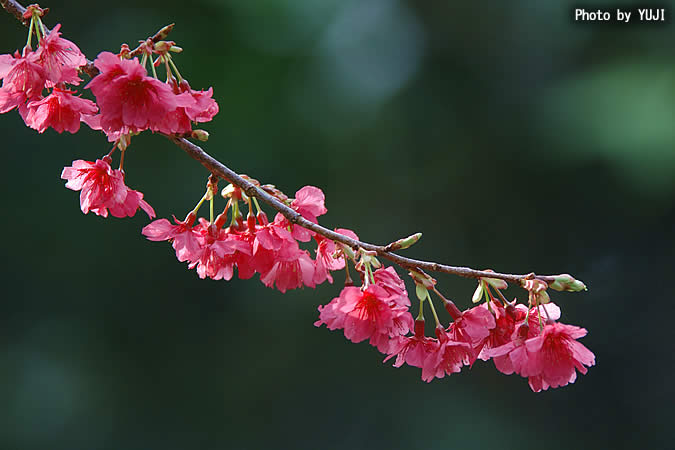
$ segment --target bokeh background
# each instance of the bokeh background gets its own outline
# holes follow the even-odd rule
[[[569,1],[461,2],[384,0],[128,1],[113,2],[52,2],[47,24],[63,23],[64,36],[76,42],[91,59],[101,50],[117,50],[122,41],[132,45],[169,22],[178,23],[171,37],[186,50],[176,61],[195,89],[213,86],[221,111],[206,128],[212,136],[205,149],[234,169],[279,187],[290,194],[307,183],[324,189],[329,211],[321,223],[355,229],[363,239],[383,244],[421,230],[424,239],[405,254],[446,263],[511,272],[571,273],[588,283],[588,293],[552,295],[563,310],[562,320],[590,330],[583,343],[596,353],[597,365],[569,387],[534,394],[523,378],[499,374],[489,362],[448,378],[425,385],[414,368],[392,369],[371,346],[348,343],[340,333],[313,327],[318,307],[338,294],[342,276],[334,284],[282,294],[255,281],[205,282],[175,259],[168,244],[146,242],[139,231],[149,220],[141,213],[124,220],[80,214],[77,194],[64,188],[59,172],[74,159],[92,160],[109,151],[106,139],[85,127],[78,135],[36,134],[13,112],[0,117],[3,204],[0,339],[0,449],[162,449],[595,448],[673,448],[673,294],[675,242],[675,31],[673,23],[644,25],[574,24]],[[125,164],[128,185],[143,192],[160,216],[183,215],[201,198],[207,172],[161,136],[147,133],[134,139]],[[6,14],[0,14],[0,52],[11,52],[25,43],[25,30]],[[440,288],[463,307],[469,306],[474,281],[439,275]],[[667,15],[675,14],[675,4],[667,2]],[[511,287],[508,296],[523,295]]]

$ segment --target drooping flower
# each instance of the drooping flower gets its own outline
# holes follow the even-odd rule
[[[82,81],[78,76],[78,69],[86,64],[86,57],[74,43],[61,37],[60,28],[62,24],[57,24],[46,37],[40,40],[40,44],[36,52],[39,64],[44,68],[49,87],[53,86],[59,83],[65,83],[77,85]]]
[[[261,274],[268,272],[277,260],[289,261],[297,258],[300,249],[298,244],[287,229],[275,221],[250,231],[251,235],[253,256],[251,263],[255,271]]]
[[[394,367],[401,367],[404,363],[414,367],[422,368],[424,372],[424,366],[425,362],[430,363],[433,361],[427,357],[437,353],[440,345],[438,339],[426,337],[424,334],[424,320],[415,320],[414,325],[414,336],[398,336],[392,339],[390,345],[387,356],[384,361],[385,362],[396,356]],[[427,366],[425,373],[431,372],[432,367]]]
[[[337,249],[335,242],[316,234],[315,239],[317,242],[314,283],[318,285],[327,280],[331,283],[334,281],[329,271],[342,270],[345,266],[345,260],[343,256],[333,257]],[[352,238],[358,240],[358,236],[353,231],[346,229],[336,229],[335,231],[339,233]]]
[[[208,277],[215,280],[224,279],[228,280],[232,278],[234,265],[234,260],[226,257],[233,255],[236,252],[241,252],[250,253],[250,247],[246,242],[231,235],[224,229],[220,228],[217,223],[211,223],[203,218],[199,218],[199,223],[195,228],[196,232],[200,235],[199,241],[200,249],[197,259],[190,260],[189,268],[195,267],[200,278],[204,278]]]
[[[42,66],[37,61],[37,56],[35,52],[25,50],[23,56],[16,52],[11,60],[7,55],[1,55],[4,57],[0,61],[0,76],[3,80],[2,88],[0,86],[0,113],[5,113],[15,108],[22,109],[26,101],[40,98],[45,85],[45,72]]]
[[[100,110],[100,126],[105,133],[112,133],[127,129],[133,132],[149,129],[157,131],[163,126],[163,120],[168,113],[176,109],[181,103],[180,98],[174,94],[169,85],[147,75],[145,68],[135,58],[131,60],[121,60],[110,52],[101,52],[94,63],[100,72],[86,87],[91,89],[97,100]]]
[[[512,335],[510,340],[502,345],[486,351],[486,355],[493,358],[498,369],[507,374],[516,373],[527,378],[533,391],[537,392],[553,387],[559,387],[575,381],[576,377],[575,368],[583,374],[587,373],[586,366],[593,366],[595,362],[593,353],[576,340],[586,335],[586,329],[553,321],[559,317],[559,309],[555,304],[549,304],[538,307],[546,310],[550,318],[544,319],[544,325],[540,332],[538,317],[533,319],[536,308],[530,309],[529,320],[518,325]],[[497,358],[502,358],[498,366]]]
[[[171,241],[176,254],[177,259],[181,262],[198,260],[200,255],[200,234],[195,230],[193,226],[196,219],[196,213],[190,212],[184,221],[179,221],[174,215],[173,219],[176,225],[172,225],[167,219],[159,219],[152,222],[142,229],[142,234],[148,239],[152,241]]]
[[[494,329],[496,325],[495,318],[491,312],[483,305],[479,305],[461,313],[461,316],[455,319],[453,323],[447,328],[447,334],[450,340],[456,342],[463,342],[469,344],[472,349],[472,353],[469,364],[472,365],[478,357],[481,350],[490,334],[490,330]]]
[[[439,342],[439,346],[436,352],[428,354],[423,364],[424,364],[422,377],[423,381],[430,382],[435,378],[442,378],[446,375],[460,372],[462,367],[466,365],[470,365],[474,354],[472,345],[466,342],[456,341],[439,325],[435,330]]]
[[[91,211],[100,216],[107,217],[109,211],[115,217],[132,217],[139,208],[143,209],[150,218],[154,218],[155,214],[151,206],[143,200],[143,194],[128,188],[124,182],[124,174],[119,170],[113,170],[109,164],[113,161],[107,156],[94,162],[79,160],[73,161],[73,166],[64,168],[60,178],[68,180],[66,187],[72,190],[80,191],[80,201],[82,212],[86,214]]]
[[[207,91],[198,91],[189,89],[189,92],[195,101],[194,104],[185,107],[185,111],[190,120],[194,122],[202,123],[211,121],[215,115],[219,112],[219,107],[216,101],[212,98],[213,92],[213,88],[210,87]]]
[[[280,253],[276,253],[276,257],[271,268],[265,272],[260,272],[260,280],[268,287],[272,287],[275,285],[278,290],[284,293],[288,290],[305,286],[315,288],[314,277],[314,262],[307,251],[299,249],[297,251],[284,257]]]
[[[129,217],[133,217],[138,209],[142,209],[152,220],[156,215],[154,209],[147,202],[143,200],[144,195],[140,192],[126,187],[126,196],[123,202],[119,203],[117,202],[113,202],[107,205],[112,216],[120,218]]]
[[[56,132],[61,133],[65,131],[72,133],[79,131],[81,119],[82,115],[88,115],[95,114],[98,108],[92,101],[74,96],[73,91],[63,90],[55,87],[50,95],[43,99],[30,102],[27,106],[28,110],[25,119],[26,124],[40,133],[43,133],[47,128],[52,127]]]
[[[321,189],[313,186],[305,186],[297,191],[291,203],[291,207],[306,219],[314,223],[318,223],[317,217],[326,213],[325,200],[325,196]],[[280,226],[287,227],[291,227],[293,237],[302,242],[308,242],[315,233],[308,229],[290,224],[284,216],[279,213],[275,217],[275,222],[278,222]]]
[[[392,299],[396,306],[409,308],[411,304],[407,294],[404,281],[399,276],[393,267],[380,268],[373,272],[375,284],[381,287],[391,295]]]
[[[325,306],[319,306],[319,320],[315,323],[315,327],[325,323],[330,330],[343,329],[345,337],[351,341],[357,343],[367,339],[383,353],[390,353],[391,338],[406,335],[413,326],[413,319],[407,309],[396,304],[393,297],[383,288],[376,284],[370,284],[367,288],[362,288],[351,286],[345,287],[338,296]]]
[[[525,345],[527,352],[527,366],[533,373],[528,373],[530,387],[536,392],[546,390],[550,387],[556,388],[572,383],[576,380],[576,369],[582,374],[587,374],[587,367],[595,365],[595,357],[592,352],[576,340],[588,334],[585,329],[571,325],[559,323],[546,324],[540,335],[526,340]],[[512,356],[512,360],[517,359]]]
[[[212,97],[214,89],[210,88],[206,91],[202,90],[198,91],[191,88],[187,80],[183,79],[178,83],[177,88],[180,94],[192,97],[192,102],[186,102],[185,106],[178,109],[183,111],[189,121],[201,123],[211,121],[215,115],[219,112],[219,107],[217,103]]]
[[[522,303],[515,306],[507,304],[505,307],[492,302],[491,307],[495,316],[495,327],[490,330],[489,336],[485,339],[484,344],[479,353],[478,358],[484,361],[492,359],[497,369],[503,373],[508,374],[513,373],[513,369],[510,359],[507,354],[498,356],[489,354],[491,350],[511,342],[512,338],[517,322],[523,322],[527,309]]]

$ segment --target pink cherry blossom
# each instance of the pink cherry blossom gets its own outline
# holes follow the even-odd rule
[[[182,93],[191,97],[193,101],[185,105],[184,110],[185,114],[190,121],[202,123],[211,121],[215,115],[219,112],[219,107],[216,101],[212,99],[213,89],[209,87],[208,91],[198,91],[191,89],[191,88],[187,80],[183,79],[178,86],[178,90]]]
[[[389,266],[389,267],[377,269],[373,274],[374,278],[376,284],[384,289],[391,295],[393,301],[397,306],[409,308],[411,304],[407,294],[404,281],[399,276],[393,267]]]
[[[54,88],[51,94],[43,99],[30,102],[27,106],[28,110],[25,120],[28,126],[42,133],[50,126],[59,133],[66,131],[72,133],[76,133],[79,129],[82,115],[90,115],[96,113],[98,108],[92,101],[74,96],[72,91],[62,90],[58,88]]]
[[[495,318],[495,327],[490,330],[489,336],[485,339],[484,344],[478,356],[481,360],[486,361],[492,358],[496,368],[503,373],[508,374],[513,373],[513,368],[509,356],[504,354],[498,356],[489,354],[491,350],[511,342],[512,338],[517,322],[523,322],[527,308],[523,305],[519,305],[515,306],[509,305],[505,307],[492,303],[491,307],[494,312]]]
[[[327,280],[332,283],[333,279],[330,273],[332,271],[344,269],[345,265],[345,261],[344,257],[340,256],[336,258],[333,256],[337,249],[336,242],[316,234],[315,238],[317,242],[314,283],[318,285]],[[352,238],[358,240],[357,236],[353,231],[346,229],[337,229],[334,231]]]
[[[143,200],[144,195],[140,192],[126,187],[126,196],[123,202],[113,202],[107,205],[110,210],[111,215],[118,218],[133,217],[139,208],[146,212],[150,219],[153,219],[156,215],[154,210],[147,202]]]
[[[46,78],[44,69],[37,61],[38,57],[36,53],[31,51],[24,51],[24,55],[20,55],[17,51],[12,58],[7,58],[11,55],[1,55],[4,57],[0,61],[0,74],[3,81],[2,87],[0,87],[0,113],[5,113],[15,108],[23,109],[25,101],[39,99],[44,88]]]
[[[163,120],[168,113],[176,109],[180,102],[175,95],[169,85],[147,75],[146,71],[136,59],[130,60],[121,60],[111,53],[103,52],[96,58],[95,65],[101,72],[86,86],[95,94],[100,110],[100,126],[105,133],[113,133],[128,128],[131,132],[141,131],[146,129],[159,130],[163,125]]]
[[[576,380],[576,369],[582,374],[587,374],[587,367],[595,365],[595,357],[592,352],[576,340],[588,334],[585,329],[571,325],[559,323],[546,324],[540,335],[529,339],[524,343],[528,354],[528,364],[533,374],[520,374],[529,377],[529,384],[533,391],[546,390],[550,387],[556,388],[572,383]]]
[[[61,83],[65,83],[77,85],[82,81],[78,76],[78,69],[86,64],[86,58],[75,44],[70,41],[60,37],[61,33],[59,31],[62,24],[57,24],[46,37],[40,40],[40,45],[37,51],[38,61],[45,70],[46,77],[49,82],[48,87]]]
[[[437,353],[440,346],[438,339],[426,337],[424,334],[424,320],[415,320],[414,325],[414,336],[397,336],[391,340],[388,356],[385,358],[384,363],[395,356],[394,367],[401,367],[404,363],[414,367],[423,368],[425,361],[430,362],[429,356]],[[427,372],[431,369],[428,365]]]
[[[457,342],[463,342],[469,344],[472,349],[472,354],[470,360],[471,366],[475,361],[490,334],[490,330],[494,329],[496,325],[495,319],[492,313],[484,305],[480,305],[463,312],[447,329],[447,334],[450,340]]]
[[[337,298],[335,298],[327,305],[319,307],[320,316],[315,326],[326,324],[330,330],[343,329],[345,337],[356,344],[366,339],[384,353],[390,353],[391,338],[406,335],[413,326],[413,319],[407,309],[397,305],[391,295],[383,287],[371,283],[367,288],[360,288],[352,286],[345,287]]]
[[[314,223],[318,223],[317,217],[326,213],[325,202],[325,196],[321,189],[313,186],[305,186],[296,192],[296,196],[291,203],[291,207],[306,219]],[[291,227],[293,237],[302,242],[308,242],[316,234],[312,231],[302,227],[290,224],[284,216],[279,213],[275,217],[275,221],[282,227]]]
[[[211,223],[200,217],[199,223],[195,228],[199,236],[200,252],[197,259],[190,260],[189,268],[195,267],[200,278],[204,278],[208,277],[215,280],[224,279],[228,280],[232,278],[234,266],[234,258],[226,258],[235,254],[235,252],[250,252],[250,246],[245,242],[237,237],[231,235],[224,229],[218,227],[217,223]]]
[[[442,378],[446,375],[460,372],[462,367],[466,365],[470,365],[474,356],[474,351],[471,343],[457,341],[453,339],[441,326],[437,326],[435,331],[439,341],[439,346],[436,352],[428,354],[423,364],[423,370],[422,377],[423,381],[430,382],[435,378]]]
[[[198,91],[190,89],[189,92],[195,101],[190,105],[185,107],[185,111],[190,120],[194,122],[202,123],[211,121],[215,115],[219,112],[219,107],[216,101],[211,98],[213,94],[213,89],[210,88],[206,91]]]
[[[184,221],[179,221],[174,215],[173,219],[176,225],[172,225],[167,219],[161,219],[153,221],[142,229],[142,234],[148,239],[152,241],[171,241],[176,254],[177,259],[181,262],[188,261],[195,261],[199,259],[201,251],[200,242],[200,235],[193,227],[197,215],[192,211]]]
[[[261,274],[268,273],[277,260],[290,261],[295,259],[299,256],[300,250],[298,244],[293,238],[290,232],[285,227],[280,226],[278,222],[271,222],[252,231],[252,249],[253,253],[251,263],[255,271]]]
[[[168,112],[164,118],[154,130],[167,134],[180,134],[189,133],[192,129],[192,125],[190,119],[186,113],[186,105],[190,105],[195,102],[190,93],[183,93],[175,96],[178,105],[182,105]]]
[[[255,272],[251,268],[250,263],[250,259],[252,252],[252,246],[249,240],[244,236],[225,232],[227,238],[214,244],[214,253],[219,257],[216,273],[213,279],[221,279],[230,280],[234,272],[234,267],[236,267],[238,272],[239,279],[246,279],[252,277]]]
[[[298,250],[295,254],[289,255],[283,259],[278,252],[274,262],[271,268],[265,272],[261,272],[260,280],[268,287],[272,287],[275,285],[278,290],[284,293],[288,290],[305,286],[314,288],[314,262],[306,250]]]
[[[116,217],[134,216],[139,207],[145,211],[151,219],[156,215],[150,205],[143,200],[143,194],[128,188],[124,182],[124,174],[119,170],[112,170],[110,166],[111,158],[107,156],[94,162],[79,160],[73,161],[73,166],[64,168],[60,178],[68,180],[66,187],[72,190],[80,191],[80,201],[82,212],[86,214],[91,211],[100,216],[107,217],[110,208],[110,214]]]
[[[493,358],[503,356],[508,357],[508,361],[503,363],[498,369],[507,374],[514,372],[529,379],[529,384],[533,391],[538,392],[549,388],[564,386],[576,380],[576,369],[583,374],[587,373],[586,366],[590,367],[596,362],[593,353],[576,340],[586,335],[586,330],[575,326],[552,322],[548,322],[540,333],[538,326],[533,326],[524,323],[516,329],[510,341],[503,345],[490,350],[486,353]]]

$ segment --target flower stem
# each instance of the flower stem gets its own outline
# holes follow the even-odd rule
[[[183,78],[177,68],[170,55],[167,55],[168,61],[171,67],[175,73],[177,77],[179,82],[183,80]]]
[[[441,326],[440,322],[438,317],[432,300],[430,295],[429,294],[428,289],[426,299],[427,299],[431,309],[436,325],[437,326]]]
[[[262,211],[262,210],[256,197],[252,197],[253,202],[255,205],[257,213],[261,213]]]
[[[122,171],[123,171],[124,158],[125,154],[125,150],[120,150],[121,155],[120,157],[119,170]]]
[[[232,213],[231,222],[230,226],[232,227],[236,226],[236,220],[240,213],[239,210],[239,202],[235,199],[232,204]]]
[[[193,208],[192,212],[196,215],[204,202],[208,197],[209,194],[208,189],[207,191],[200,200],[197,205]]]
[[[35,18],[34,16],[31,16],[31,20],[30,24],[28,28],[28,35],[26,45],[26,47],[30,48],[32,40],[32,35],[34,26]]]
[[[494,290],[498,295],[503,302],[504,303],[503,307],[504,306],[509,303],[508,301],[502,293],[500,289],[494,288]]]
[[[424,300],[422,299],[420,299],[420,305],[418,315],[416,319],[416,321],[424,321],[423,310],[423,306]]]

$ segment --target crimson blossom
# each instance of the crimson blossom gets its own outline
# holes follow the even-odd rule
[[[588,334],[585,329],[578,327],[550,321],[538,332],[530,333],[534,336],[529,337],[531,328],[528,324],[524,324],[515,331],[511,341],[488,352],[490,357],[508,356],[509,362],[497,367],[501,371],[508,374],[515,372],[528,379],[531,389],[536,392],[553,388],[564,386],[576,380],[576,370],[583,374],[588,373],[586,368],[595,365],[595,357],[593,353],[576,340]]]
[[[107,217],[109,211],[112,216],[120,218],[133,216],[139,208],[146,212],[151,219],[155,217],[154,209],[143,199],[143,194],[127,187],[124,182],[124,174],[120,169],[113,170],[110,165],[112,159],[107,156],[94,162],[79,160],[73,161],[72,167],[64,167],[61,178],[67,180],[66,187],[72,190],[80,191],[80,201],[82,212],[86,214],[90,211],[102,217]]]
[[[413,327],[413,319],[408,310],[409,302],[405,291],[388,289],[376,281],[364,287],[347,286],[341,291],[340,295],[324,306],[319,306],[319,319],[314,326],[326,325],[330,330],[342,329],[346,338],[355,343],[368,339],[370,343],[384,353],[389,351],[392,338],[406,335]],[[382,271],[386,269],[378,269],[375,274]],[[390,271],[386,276],[393,276]]]

